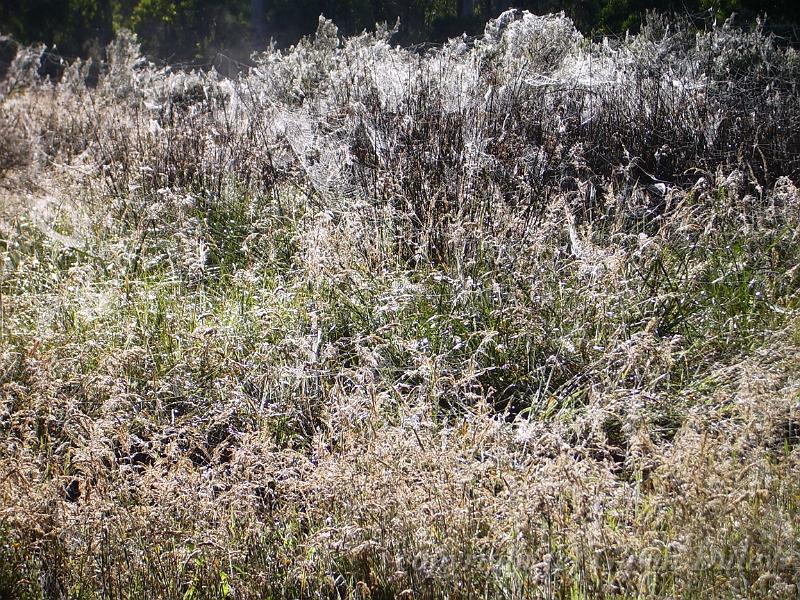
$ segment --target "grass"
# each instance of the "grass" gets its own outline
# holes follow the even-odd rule
[[[133,39],[124,34],[111,46],[98,87],[87,90],[79,63],[59,83],[41,82],[27,72],[25,48],[0,88],[0,126],[9,132],[0,165],[0,598],[525,598],[796,597],[800,552],[798,421],[800,390],[798,119],[795,52],[760,34],[721,27],[700,33],[654,18],[641,35],[601,45],[584,40],[564,17],[525,14],[464,48],[456,41],[422,55],[391,46],[383,33],[341,40],[330,22],[289,53],[266,52],[237,80],[157,68],[141,62]],[[663,194],[643,178],[641,168],[667,182]],[[754,123],[751,109],[766,98],[772,103]]]

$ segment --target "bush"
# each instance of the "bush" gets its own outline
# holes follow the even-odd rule
[[[24,131],[21,131],[21,125],[17,119],[10,115],[0,111],[0,135],[4,141],[0,149],[0,177],[3,177],[8,171],[26,166],[31,161],[31,146]]]

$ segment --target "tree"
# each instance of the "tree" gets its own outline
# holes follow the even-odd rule
[[[768,15],[767,27],[796,40],[800,37],[796,28],[800,20],[800,3],[796,0],[14,0],[0,2],[0,34],[9,33],[22,43],[44,42],[65,56],[99,56],[115,31],[122,27],[135,30],[144,50],[153,59],[207,64],[220,49],[243,60],[251,50],[263,48],[267,39],[272,38],[280,46],[294,45],[300,37],[314,32],[320,13],[334,20],[345,36],[373,27],[376,22],[393,22],[400,17],[401,27],[397,43],[438,42],[465,32],[479,34],[486,20],[513,6],[540,14],[564,10],[582,32],[621,33],[638,29],[648,10],[713,15],[719,20],[737,12],[737,23],[744,24],[763,14]]]
[[[265,22],[264,18],[265,12],[264,0],[251,0],[250,7],[250,15],[251,31],[254,39],[257,43],[264,40],[265,36]]]
[[[0,8],[0,33],[9,33],[25,44],[43,42],[50,46],[56,46],[59,52],[66,56],[85,56],[95,54],[111,39],[113,32],[111,7],[108,0],[69,0],[65,1],[45,0],[21,0],[13,9],[5,3]]]

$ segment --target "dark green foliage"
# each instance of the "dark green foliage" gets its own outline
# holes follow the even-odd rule
[[[219,67],[229,57],[235,62],[246,61],[251,50],[262,48],[270,39],[283,48],[316,30],[318,16],[322,14],[336,22],[342,34],[351,35],[374,27],[375,23],[400,21],[401,26],[395,41],[401,43],[441,42],[464,33],[475,35],[482,32],[484,22],[512,6],[539,14],[564,11],[584,33],[623,34],[626,30],[637,32],[649,10],[690,16],[700,24],[715,19],[724,19],[735,13],[739,24],[753,22],[756,17],[767,15],[767,29],[796,41],[800,12],[799,4],[791,0],[756,1],[752,0],[520,0],[433,0],[232,0],[139,0],[132,2],[117,0],[20,0],[20,2],[0,4],[0,34],[8,33],[24,43],[44,42],[63,57],[90,56],[97,58],[117,30],[123,27],[136,31],[147,55],[160,60],[205,65],[213,61]]]
[[[24,0],[20,2],[5,2],[0,5],[0,32],[12,34],[16,38],[25,43],[45,42],[50,46],[55,46],[60,54],[67,57],[96,55],[100,49],[110,41],[113,35],[112,16],[112,8],[110,0],[71,0],[63,1],[41,0]]]

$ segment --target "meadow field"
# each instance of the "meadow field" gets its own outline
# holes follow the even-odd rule
[[[428,48],[395,47],[387,28],[345,39],[322,17],[316,34],[288,51],[266,50],[237,77],[156,66],[141,56],[133,34],[119,33],[102,65],[72,62],[57,82],[37,73],[42,49],[21,47],[0,85],[0,599],[403,598],[800,598],[800,89],[800,54],[779,39],[724,23],[699,31],[686,22],[652,15],[640,34],[602,41],[585,38],[565,16],[511,12],[489,23],[483,35]]]

